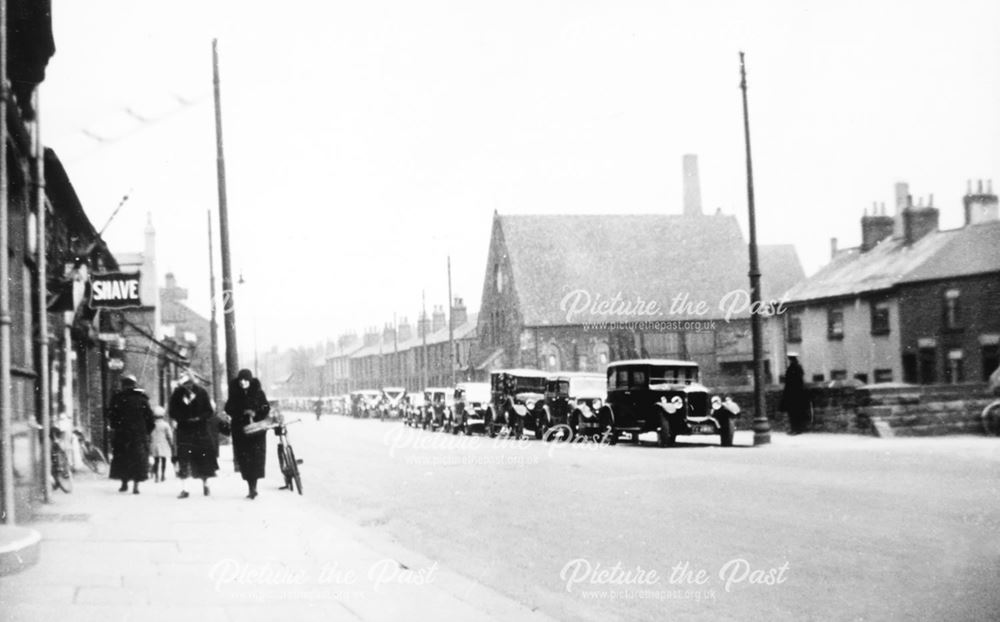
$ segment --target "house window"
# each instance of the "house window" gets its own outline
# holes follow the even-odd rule
[[[982,365],[982,381],[988,381],[991,375],[1000,365],[1000,345],[993,344],[991,345],[984,345],[981,347]]]
[[[842,381],[847,379],[847,370],[833,370],[830,374],[831,381]]]
[[[887,335],[890,333],[889,312],[890,314],[888,302],[873,302],[871,306],[871,334],[876,335]]]
[[[824,374],[814,374],[812,377],[812,382],[822,382],[826,379],[825,378]]]
[[[893,369],[886,369],[874,369],[874,378],[876,383],[886,383],[893,382]]]
[[[944,303],[944,328],[951,330],[960,329],[961,316],[960,293],[959,289],[950,289],[945,292]]]
[[[833,340],[838,340],[843,339],[844,334],[843,315],[843,310],[840,308],[830,308],[827,312],[828,334],[828,339]]]
[[[797,311],[790,311],[786,316],[786,341],[790,343],[799,343],[802,341],[801,318],[801,312],[796,310]]]
[[[577,369],[580,371],[588,371],[588,357],[584,354],[579,354],[577,362]]]
[[[960,383],[964,381],[963,356],[963,351],[959,349],[955,349],[948,352],[945,370],[945,381],[950,384]]]
[[[868,384],[868,374],[866,373],[857,373],[854,375],[854,379],[862,383],[863,384]]]

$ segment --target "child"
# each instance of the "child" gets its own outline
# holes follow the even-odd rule
[[[152,455],[154,459],[153,472],[155,482],[162,482],[165,478],[166,465],[173,455],[174,442],[172,429],[165,417],[165,409],[161,406],[157,406],[152,409],[156,421],[151,435]]]

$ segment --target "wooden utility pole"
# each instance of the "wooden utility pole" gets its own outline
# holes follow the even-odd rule
[[[449,337],[449,358],[451,387],[455,387],[457,382],[456,379],[456,368],[454,338],[454,331],[453,312],[454,308],[452,294],[451,271],[450,254],[447,259],[448,293],[448,302],[449,306],[448,313]]]
[[[428,377],[428,360],[427,343],[428,321],[426,314],[426,308],[425,291],[422,289],[422,312],[420,321],[418,322],[418,326],[422,334],[422,364],[421,368],[422,376],[422,385],[421,390],[427,388]]]
[[[218,360],[218,344],[217,297],[214,267],[214,255],[211,210],[207,210],[208,232],[208,243],[211,311],[210,324],[211,367],[212,373],[212,393],[217,409],[221,403],[220,398],[220,378]]]
[[[227,381],[235,378],[239,370],[239,361],[236,331],[234,290],[231,267],[225,173],[221,111],[220,82],[217,46],[217,39],[212,40],[213,67],[213,78],[217,148],[217,161],[218,195],[220,227],[220,247],[222,263],[223,311],[225,335]]]
[[[770,426],[767,415],[764,393],[763,350],[761,307],[760,276],[756,233],[754,197],[747,96],[747,85],[743,51],[740,51],[741,84],[746,152],[747,184],[749,221],[749,258],[750,264],[749,275],[750,281],[752,342],[753,354],[754,400],[755,412],[753,421],[754,445],[770,444]]]
[[[42,431],[40,479],[44,503],[51,501],[51,488],[47,482],[51,468],[51,399],[49,365],[49,350],[47,301],[47,264],[46,229],[47,225],[46,192],[44,169],[44,146],[41,138],[40,109],[38,87],[34,95],[36,118],[34,124],[35,175],[35,203],[37,218],[36,260],[38,279],[36,304],[39,311],[39,320],[37,340],[39,357],[39,378],[38,389]],[[104,377],[105,358],[102,354],[101,363],[102,381]]]
[[[7,0],[0,0],[0,484],[2,488],[2,506],[0,510],[0,521],[7,524],[15,524],[14,486],[11,432],[12,434],[11,339],[9,240],[8,194],[7,113],[11,93],[7,77],[8,52],[7,47],[8,17]]]

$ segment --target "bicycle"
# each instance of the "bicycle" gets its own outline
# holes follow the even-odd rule
[[[295,457],[294,451],[288,437],[287,425],[301,422],[301,419],[296,419],[286,422],[282,414],[279,412],[268,421],[263,421],[258,424],[253,424],[247,428],[247,433],[259,433],[268,429],[273,429],[278,440],[277,448],[279,467],[285,479],[285,485],[280,488],[292,491],[297,490],[301,496],[303,491],[299,466],[304,461]]]
[[[95,473],[102,474],[103,470],[109,463],[102,450],[88,440],[80,430],[74,429],[73,434],[81,449],[81,457],[84,464]]]
[[[981,417],[985,433],[989,436],[1000,436],[1000,399],[993,401],[984,408]]]
[[[71,493],[73,489],[73,471],[69,457],[61,442],[65,433],[58,427],[53,425],[50,429],[50,472],[53,490],[58,489],[66,493]],[[39,431],[43,430],[42,426],[31,420],[28,425]]]

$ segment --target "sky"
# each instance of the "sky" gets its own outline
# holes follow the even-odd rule
[[[147,217],[156,227],[158,270],[173,272],[197,311],[209,312],[208,218],[218,243],[216,144],[212,90],[211,40],[218,38],[227,189],[233,272],[245,280],[234,292],[242,349],[308,345],[405,317],[414,322],[425,291],[428,310],[447,303],[447,258],[451,257],[453,294],[479,309],[493,211],[503,214],[592,214],[681,213],[683,154],[698,154],[703,210],[736,215],[747,234],[746,168],[738,52],[746,53],[758,239],[763,244],[794,243],[808,275],[828,261],[831,236],[843,247],[860,244],[860,215],[876,201],[892,210],[894,183],[907,182],[916,200],[932,195],[944,228],[959,227],[967,180],[1000,179],[1000,4],[994,0],[833,2],[708,0],[669,2],[506,0],[343,2],[52,0],[56,51],[40,91],[43,140],[58,153],[91,220],[100,230],[127,193],[128,198],[103,234],[114,252],[140,251]]]

